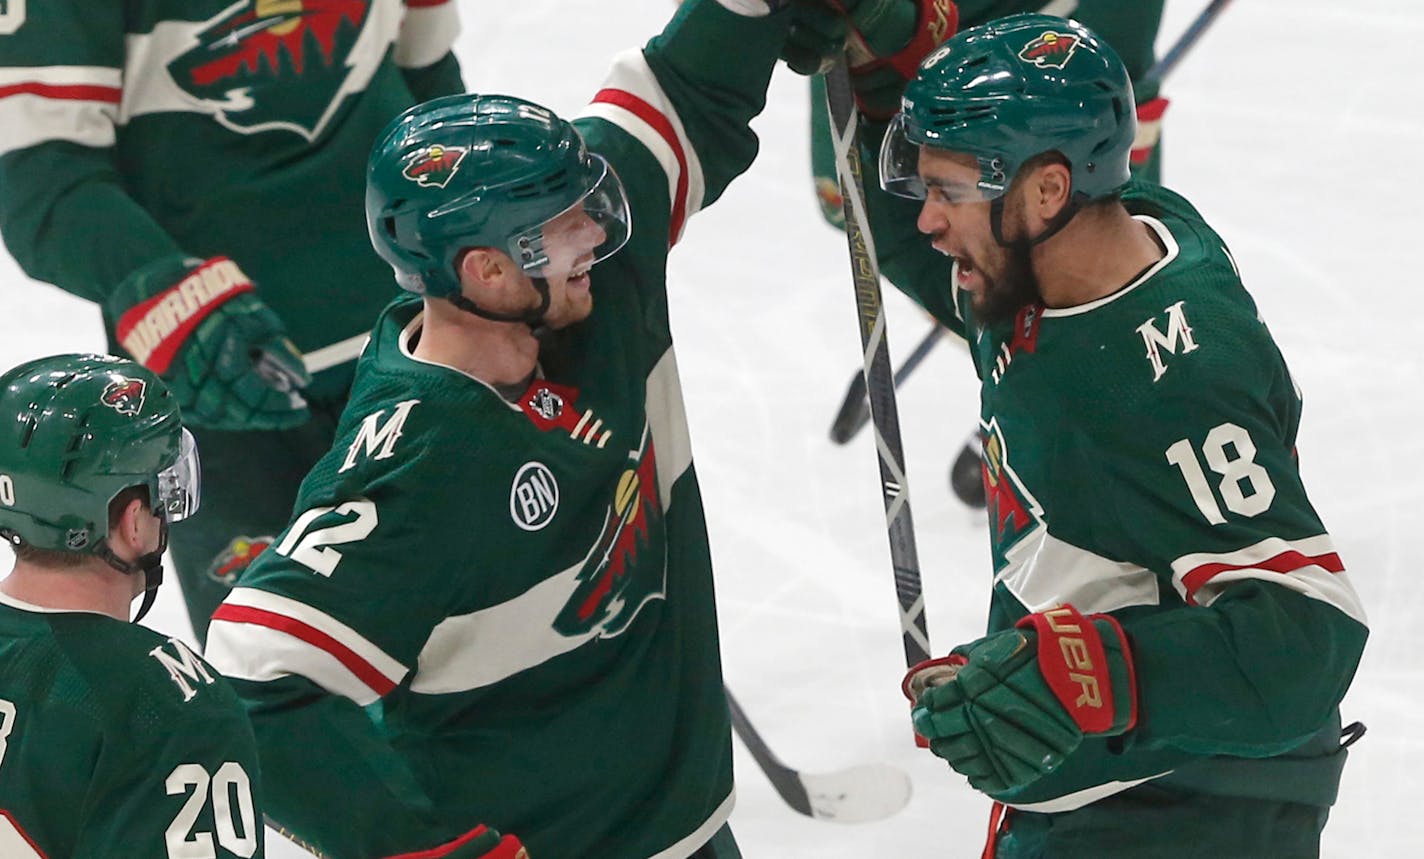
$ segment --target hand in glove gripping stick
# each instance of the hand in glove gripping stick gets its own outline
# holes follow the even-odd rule
[[[958,8],[952,0],[790,0],[793,21],[781,56],[792,70],[807,75],[825,72],[843,50],[846,54],[857,104],[862,113],[872,119],[889,119],[899,108],[899,99],[906,83],[913,78],[921,60],[958,30]]]
[[[1069,604],[1022,618],[1014,628],[956,648],[948,657],[924,662],[909,670],[902,687],[915,706],[912,715],[916,731],[928,740],[931,750],[968,778],[972,786],[990,796],[1023,787],[1057,768],[1088,734],[1111,736],[1129,731],[1136,724],[1136,681],[1130,648],[1120,625],[1108,615],[1083,616]]]
[[[205,261],[169,259],[134,272],[119,287],[109,301],[119,342],[135,360],[162,376],[176,396],[186,422],[192,425],[217,430],[280,430],[302,425],[310,415],[300,390],[312,381],[297,350],[287,337],[282,321],[257,297],[252,282],[228,258],[216,257]]]

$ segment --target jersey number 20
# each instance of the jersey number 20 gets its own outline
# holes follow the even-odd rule
[[[260,823],[257,819],[248,775],[239,763],[227,761],[211,776],[202,765],[194,763],[180,764],[166,778],[165,787],[169,796],[192,791],[165,833],[168,859],[218,859],[213,837],[228,853],[246,859],[254,855],[258,844]],[[212,802],[212,814],[215,832],[193,832],[195,826],[210,797]]]

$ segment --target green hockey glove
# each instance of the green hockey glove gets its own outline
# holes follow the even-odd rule
[[[514,835],[501,836],[497,831],[480,825],[451,841],[433,848],[390,856],[385,859],[530,859],[526,849]]]
[[[957,31],[958,9],[953,0],[792,0],[792,22],[781,56],[794,71],[807,75],[825,72],[843,50],[846,54],[858,106],[869,119],[887,119],[898,110],[900,96],[907,81],[913,77],[922,58]]]
[[[162,376],[176,396],[186,422],[193,426],[222,430],[272,430],[296,427],[308,420],[309,410],[299,390],[311,382],[298,351],[287,337],[281,320],[255,295],[254,286],[235,263],[222,256],[203,261],[168,259],[144,268],[125,279],[108,302],[116,323],[116,336],[123,348],[137,361]]]
[[[1088,734],[1111,736],[1129,731],[1136,723],[1136,687],[1133,663],[1127,640],[1117,621],[1107,615],[1083,616],[1069,604],[1023,618],[1013,630],[997,633],[955,649],[949,657],[920,663],[907,674],[902,688],[915,705],[912,713],[916,731],[929,741],[930,749],[967,778],[972,786],[990,796],[1023,787],[1057,768]]]

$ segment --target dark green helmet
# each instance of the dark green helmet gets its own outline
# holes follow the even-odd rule
[[[588,152],[576,128],[541,106],[508,96],[467,94],[443,97],[408,109],[388,126],[375,145],[368,164],[366,206],[368,227],[375,251],[393,267],[399,285],[408,291],[443,298],[461,291],[456,265],[462,250],[487,246],[506,252],[527,271],[536,272],[549,261],[543,250],[542,225],[581,202],[608,237],[595,252],[595,263],[617,250],[629,238],[630,220],[622,185],[603,157]]]
[[[1091,31],[1075,21],[1039,14],[1018,14],[965,30],[926,57],[903,95],[902,108],[885,137],[880,158],[882,187],[894,194],[922,199],[926,194],[917,172],[919,145],[975,155],[981,169],[979,187],[986,199],[1001,196],[1026,160],[1043,152],[1058,151],[1070,162],[1074,195],[1081,200],[1097,199],[1118,190],[1129,178],[1129,156],[1136,129],[1134,97],[1127,70],[1115,51]]]
[[[131,361],[111,356],[70,354],[29,361],[0,376],[0,535],[40,549],[99,554],[108,532],[108,510],[111,500],[130,486],[147,486],[154,513],[171,522],[185,518],[198,508],[198,462],[191,436],[183,429],[176,400],[156,374]]]

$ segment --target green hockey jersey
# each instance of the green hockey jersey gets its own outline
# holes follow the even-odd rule
[[[43,609],[0,594],[0,855],[8,859],[186,859],[203,856],[219,859],[261,859],[264,843],[257,751],[252,729],[230,685],[180,640],[166,638],[146,628],[94,613]]]
[[[0,4],[0,230],[9,249],[29,275],[100,303],[131,273],[170,258],[229,256],[256,282],[261,298],[282,318],[313,373],[354,359],[373,320],[393,294],[389,271],[369,247],[363,216],[364,169],[370,146],[387,121],[417,101],[462,90],[451,45],[459,29],[454,0],[132,0],[95,4],[78,0]]]
[[[690,856],[724,825],[733,799],[728,713],[722,686],[709,550],[668,320],[665,262],[688,217],[712,201],[754,158],[757,142],[747,124],[759,111],[784,32],[782,20],[740,16],[709,0],[682,5],[672,24],[643,51],[624,53],[576,127],[617,172],[626,188],[635,227],[628,245],[592,270],[593,315],[543,344],[539,376],[515,403],[469,375],[412,357],[422,320],[420,299],[398,299],[384,314],[363,357],[334,447],[305,480],[291,525],[252,566],[213,617],[206,652],[246,699],[264,757],[270,815],[299,838],[330,856],[377,856],[426,848],[482,823],[521,838],[532,855],[629,859]]]
[[[1123,739],[1089,740],[1055,773],[1001,800],[1036,811],[1069,810],[1151,778],[1210,793],[1290,800],[1327,806],[1333,802],[1343,759],[1336,708],[1352,678],[1367,634],[1365,614],[1325,527],[1309,502],[1298,471],[1295,444],[1302,399],[1223,242],[1187,201],[1165,188],[1129,184],[1122,201],[1165,252],[1160,261],[1105,298],[1072,308],[1027,307],[1010,323],[982,328],[952,273],[952,260],[938,255],[914,229],[915,204],[876,192],[869,205],[885,274],[968,342],[981,388],[981,428],[994,578],[989,630],[1004,630],[1026,614],[1067,602],[1086,612],[1110,612],[1121,621],[1133,644],[1140,695],[1141,724]]]

